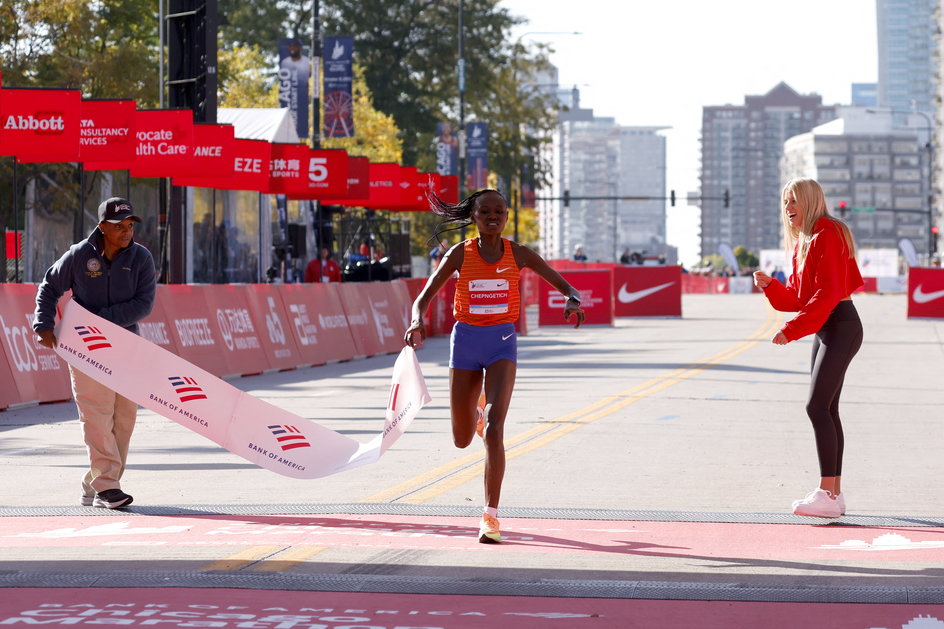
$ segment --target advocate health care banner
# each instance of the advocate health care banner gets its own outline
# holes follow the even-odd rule
[[[383,431],[368,443],[364,444],[249,395],[183,359],[125,329],[95,315],[69,300],[56,331],[57,353],[72,366],[133,401],[204,436],[256,465],[289,477],[310,479],[322,477],[375,462],[405,431],[420,409],[431,400],[414,351],[407,346],[402,350],[395,363]]]

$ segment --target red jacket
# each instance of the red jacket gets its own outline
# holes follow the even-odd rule
[[[788,340],[792,341],[819,331],[836,305],[863,284],[855,258],[849,258],[849,251],[839,225],[832,219],[823,216],[815,224],[803,271],[798,273],[797,264],[797,247],[794,251],[793,271],[785,286],[776,280],[771,281],[764,292],[772,307],[780,311],[799,312],[780,329]]]
[[[325,261],[323,269],[322,264],[320,259],[314,258],[307,264],[305,272],[305,282],[341,282],[341,277],[340,268],[337,262],[330,258]]]

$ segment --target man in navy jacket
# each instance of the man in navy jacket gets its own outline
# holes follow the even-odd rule
[[[148,249],[133,240],[134,224],[140,221],[128,199],[113,197],[99,204],[99,223],[87,239],[75,244],[48,269],[37,291],[34,325],[38,343],[52,349],[56,344],[54,326],[57,302],[65,292],[71,290],[73,299],[88,311],[136,333],[137,323],[151,312],[156,294],[156,275],[153,259]],[[130,505],[133,497],[121,491],[120,480],[125,467],[130,439],[136,419],[138,405],[70,366],[72,390],[79,413],[91,465],[82,481],[81,504],[112,509]]]

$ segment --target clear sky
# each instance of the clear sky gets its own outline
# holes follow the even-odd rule
[[[849,104],[852,84],[877,82],[877,37],[874,0],[794,0],[790,3],[760,0],[501,0],[500,5],[529,21],[513,31],[513,38],[549,43],[555,50],[550,59],[558,67],[561,87],[579,86],[582,107],[593,109],[596,115],[613,117],[623,126],[656,125],[672,127],[667,136],[668,185],[681,199],[698,188],[701,115],[703,105],[743,104],[745,95],[763,95],[782,80],[802,94],[819,94],[825,104]],[[697,263],[699,210],[682,202],[668,210],[668,241],[680,249],[680,260],[689,267]],[[538,34],[580,31],[580,35]]]

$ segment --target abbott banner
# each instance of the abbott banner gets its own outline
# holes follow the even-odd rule
[[[243,392],[208,372],[122,328],[89,312],[70,299],[56,331],[58,343],[56,351],[71,365],[139,404],[196,432],[260,467],[294,478],[318,478],[374,462],[402,435],[419,410],[431,400],[414,351],[405,347],[396,360],[383,431],[367,444],[363,444],[294,414],[290,413]]]

